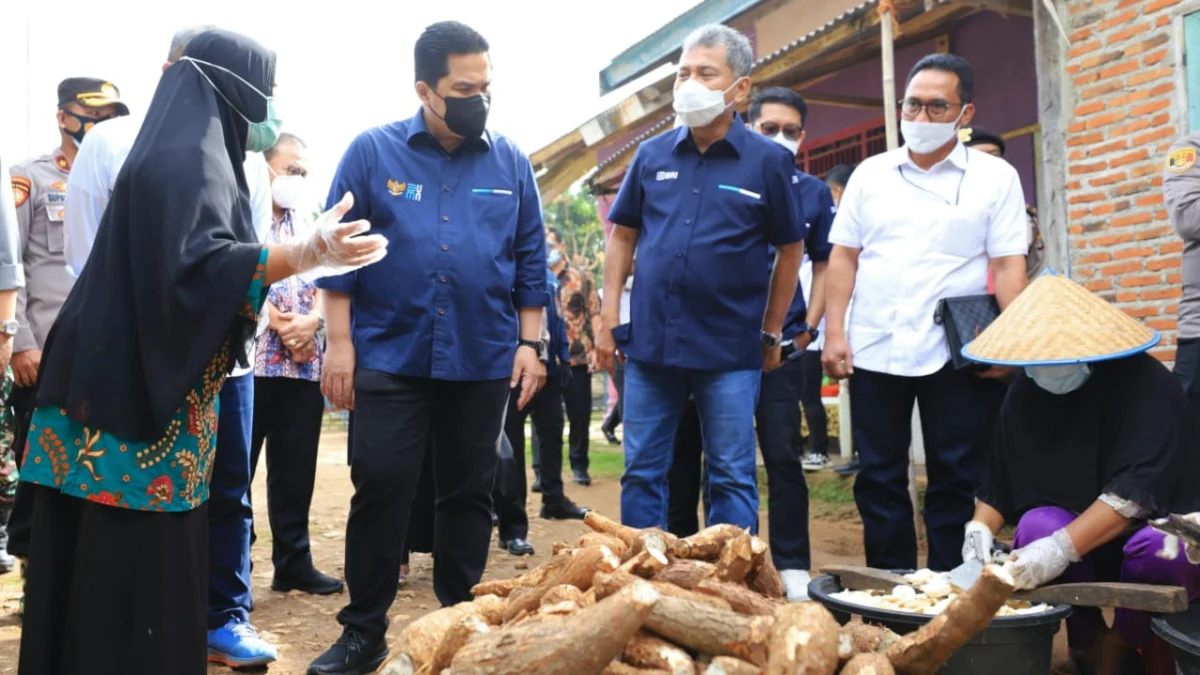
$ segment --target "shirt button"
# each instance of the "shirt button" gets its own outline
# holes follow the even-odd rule
[[[448,251],[449,247],[448,245],[444,244],[440,248],[444,251]]]
[[[451,191],[451,187],[449,185],[445,185],[444,187],[444,191],[448,193],[449,192]]]
[[[690,219],[686,219],[684,223],[690,225],[692,222],[692,220]]]
[[[443,215],[442,218],[443,222],[448,222],[450,219],[448,215]]]
[[[698,194],[700,193],[700,189],[698,188],[693,188],[693,194]]]
[[[446,283],[447,280],[445,276],[443,275],[439,277],[439,281],[443,283]]]
[[[682,253],[677,253],[676,256],[678,258],[683,258]]]
[[[438,310],[438,314],[440,315],[444,315],[445,313],[445,309],[443,308],[439,308]]]

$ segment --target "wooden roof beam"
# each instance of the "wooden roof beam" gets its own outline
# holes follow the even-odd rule
[[[977,9],[991,10],[1005,15],[1031,17],[1033,16],[1033,8],[1030,0],[953,0],[956,4]]]
[[[551,166],[563,155],[584,146],[584,140],[581,131],[577,128],[540,149],[530,156],[530,160],[534,167],[535,171],[545,166]]]
[[[538,180],[539,191],[543,203],[548,203],[564,193],[577,181],[582,178],[597,165],[597,158],[595,149],[589,149],[576,156],[556,165]]]

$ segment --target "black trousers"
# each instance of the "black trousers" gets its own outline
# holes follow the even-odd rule
[[[355,378],[355,416],[351,476],[355,488],[347,526],[345,574],[351,602],[338,615],[339,622],[374,637],[384,636],[388,623],[387,613],[394,600],[412,506],[431,432],[434,438],[433,473],[436,494],[434,556],[434,590],[440,602],[447,606],[472,599],[470,589],[480,580],[487,561],[491,530],[492,493],[497,465],[496,448],[509,395],[509,379],[478,382],[454,382],[393,375],[378,371],[360,369]]]
[[[823,374],[820,351],[806,351],[799,359],[801,372],[800,383],[800,397],[809,430],[809,452],[827,456],[829,443],[827,414],[822,400],[821,389]]]
[[[19,482],[17,488],[12,512],[7,526],[8,540],[7,551],[11,555],[26,559],[29,555],[30,541],[33,516],[33,502],[34,484]],[[16,432],[14,436],[14,453],[18,468],[23,461],[27,443],[29,426],[34,406],[33,402],[34,388],[28,387],[14,387],[9,400],[16,419]]]
[[[570,427],[568,442],[569,446],[569,458],[572,469],[576,471],[586,471],[589,467],[589,443],[592,401],[591,374],[587,365],[579,365],[571,367],[572,375],[563,392],[563,398]]]
[[[614,364],[612,375],[613,383],[618,395],[618,399],[617,404],[613,406],[611,411],[603,422],[603,428],[609,431],[615,431],[616,427],[622,423],[623,417],[624,389],[624,377],[625,365],[621,360],[617,359]]]
[[[776,567],[782,570],[808,570],[811,566],[808,514],[809,510],[808,491],[801,458],[800,392],[803,373],[800,360],[789,360],[778,370],[762,375],[759,401],[755,412],[757,436],[764,460],[768,485],[770,544],[772,558]]]
[[[1178,339],[1174,370],[1174,374],[1178,377],[1186,395],[1195,409],[1200,413],[1200,339],[1190,338]]]
[[[104,506],[62,494],[50,488],[32,485],[33,529],[29,559],[18,675],[203,675],[207,672],[208,540],[207,504],[183,513],[155,513]]]
[[[685,405],[676,434],[673,460],[668,475],[668,532],[684,538],[700,530],[698,511],[701,501],[703,486],[703,447],[698,410],[690,398]],[[704,495],[703,512],[708,513],[708,497]]]
[[[503,541],[519,538],[526,539],[528,534],[528,518],[526,510],[527,486],[525,466],[525,421],[531,418],[534,430],[543,444],[540,469],[543,504],[559,504],[565,497],[562,476],[562,444],[564,420],[561,388],[557,378],[549,377],[544,388],[534,396],[524,411],[516,409],[521,389],[519,384],[511,393],[504,425],[504,432],[513,451],[511,458],[501,458],[493,499],[498,519],[498,536]]]
[[[928,477],[924,513],[929,550],[928,567],[936,571],[948,571],[962,562],[963,525],[971,519],[974,509],[974,496],[999,409],[1007,389],[1005,382],[981,379],[969,371],[956,371],[949,365],[929,376],[907,377],[884,374],[856,368],[852,381],[851,409],[854,421],[854,441],[862,465],[854,485],[855,500],[863,522],[867,566],[886,569],[914,569],[917,565],[917,543],[908,488],[909,451],[914,400],[919,405]]]
[[[255,474],[264,443],[266,447],[267,492],[268,516],[272,534],[272,559],[277,577],[285,579],[301,579],[313,570],[309,530],[309,514],[315,483],[324,401],[319,382],[292,378],[275,378],[257,377],[255,383],[253,430],[251,453],[251,482]]]

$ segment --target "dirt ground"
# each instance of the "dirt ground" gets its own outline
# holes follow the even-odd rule
[[[322,652],[341,634],[335,616],[346,600],[345,596],[317,597],[296,593],[282,594],[270,590],[271,575],[269,529],[259,529],[259,539],[253,551],[255,608],[251,619],[261,632],[279,648],[280,658],[268,671],[278,675],[303,675],[308,663]],[[339,577],[343,575],[344,531],[352,489],[345,460],[345,433],[334,429],[323,436],[315,497],[310,514],[313,555],[319,569]],[[862,562],[861,523],[844,509],[815,509],[810,528],[814,568],[833,563],[858,564]],[[553,542],[571,540],[587,529],[581,522],[544,521],[536,517],[541,497],[532,493],[527,506],[530,517],[530,540],[538,552],[533,558],[515,558],[493,547],[485,578],[507,578],[546,560]],[[439,607],[432,589],[430,557],[416,553],[407,587],[400,591],[392,610],[389,637],[394,647],[401,629],[411,620]],[[19,648],[20,624],[16,612],[19,596],[19,583],[15,573],[0,578],[0,674],[15,673]],[[614,518],[619,515],[619,482],[614,478],[596,476],[590,488],[567,483],[568,495],[577,502]],[[253,488],[256,520],[265,525],[265,471],[260,471]],[[223,666],[209,665],[209,675],[233,672]],[[762,534],[767,537],[765,512]]]

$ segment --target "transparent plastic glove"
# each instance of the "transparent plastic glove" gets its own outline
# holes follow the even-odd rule
[[[1068,533],[1065,528],[1057,531],[1051,536],[1033,542],[1027,546],[1016,550],[1010,555],[1011,565],[1010,570],[1014,578],[1016,589],[1021,590],[1037,588],[1059,577],[1071,563],[1079,562],[1080,558]]]
[[[987,525],[978,521],[970,521],[965,527],[964,543],[962,550],[963,562],[977,560],[986,564],[992,561],[992,551],[994,544],[994,537]]]
[[[370,229],[370,225],[365,219],[346,223],[339,222],[354,204],[354,198],[348,191],[339,203],[319,217],[308,231],[283,244],[289,264],[297,271],[297,276],[310,281],[318,278],[345,274],[382,260],[387,254],[387,240],[381,234],[358,236]]]

